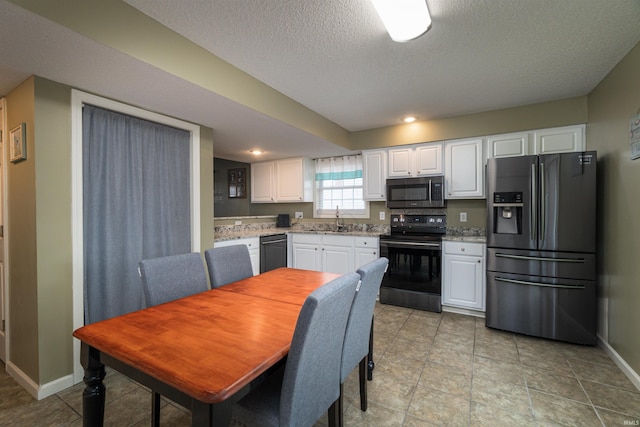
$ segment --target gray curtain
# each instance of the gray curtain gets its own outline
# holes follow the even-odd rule
[[[92,106],[85,105],[83,109],[84,284],[85,324],[87,324],[143,308],[143,295],[137,267],[141,259],[191,252],[190,219],[190,137],[189,132]]]

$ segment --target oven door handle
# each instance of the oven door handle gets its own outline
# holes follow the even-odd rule
[[[435,248],[440,249],[440,243],[434,243],[412,242],[408,242],[402,241],[404,242],[390,241],[380,241],[380,246],[393,247],[399,248],[406,247],[418,247]]]

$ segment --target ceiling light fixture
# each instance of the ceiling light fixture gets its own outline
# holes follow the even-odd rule
[[[371,0],[376,10],[387,30],[392,40],[399,42],[404,42],[412,40],[420,36],[430,29],[432,23],[428,8],[425,0]]]
[[[248,151],[250,152],[250,153],[254,155],[259,155],[263,154],[263,151],[258,149],[253,149]]]
[[[403,119],[403,121],[406,123],[412,123],[416,121],[417,119],[417,117],[413,116],[408,116]]]

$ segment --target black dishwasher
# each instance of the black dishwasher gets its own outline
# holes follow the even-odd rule
[[[274,235],[260,236],[260,273],[262,273],[278,268],[287,266],[287,238],[286,234],[278,234]]]

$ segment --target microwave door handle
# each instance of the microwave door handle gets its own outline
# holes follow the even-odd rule
[[[429,202],[431,205],[432,201],[432,182],[430,178],[429,180]]]
[[[535,163],[531,163],[531,185],[530,208],[530,240],[537,240],[537,218],[536,195],[537,188],[536,181],[536,167]]]

